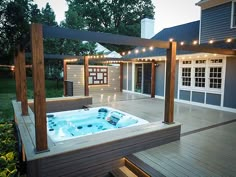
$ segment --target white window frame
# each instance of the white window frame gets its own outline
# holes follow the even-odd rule
[[[180,79],[179,84],[180,82],[180,88],[187,89],[191,88],[192,86],[192,68],[193,70],[192,66],[192,62],[191,60],[191,64],[183,64],[183,60],[181,63],[181,66],[179,70],[180,72]],[[182,74],[183,73],[182,70],[184,68],[190,68],[191,70],[190,77],[191,79],[190,86],[186,86],[182,85],[183,81]]]
[[[235,21],[236,19],[235,20],[234,17],[234,16],[236,9],[234,9],[235,3],[236,5],[236,0],[234,0],[232,1],[231,10],[231,28],[236,28],[236,24],[234,24],[233,25],[234,19]],[[236,15],[235,17],[236,18]]]
[[[180,60],[179,69],[179,79],[178,84],[179,82],[179,90],[184,90],[191,91],[212,93],[219,94],[223,94],[224,90],[225,74],[226,61],[225,57],[210,57],[206,58],[195,58],[191,59],[191,64],[183,64],[183,61],[185,60]],[[221,87],[220,89],[216,88],[210,88],[209,81],[210,83],[210,68],[213,67],[220,67],[222,68],[221,79]],[[197,67],[205,67],[205,87],[195,87],[195,68],[199,68]],[[191,69],[191,86],[183,86],[182,83],[182,68],[188,68],[190,67]],[[213,59],[222,59],[222,63],[213,63],[209,62]],[[195,64],[196,60],[205,60],[207,61],[203,64]]]

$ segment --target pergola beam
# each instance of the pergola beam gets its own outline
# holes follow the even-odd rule
[[[119,76],[120,82],[120,92],[124,91],[123,90],[123,63],[120,63],[120,78]]]
[[[44,67],[43,40],[43,36],[42,25],[40,24],[32,24],[31,27],[31,37],[32,57],[33,73],[34,95],[34,105],[35,125],[36,147],[36,152],[43,152],[48,150],[47,137],[47,131],[46,112],[46,108],[45,87],[45,80]]]
[[[152,61],[151,72],[151,98],[155,98],[155,89],[156,81],[155,83],[156,79],[156,70],[155,61]]]
[[[25,53],[23,48],[22,50],[19,46],[18,48],[17,57],[18,63],[20,84],[20,98],[22,111],[22,115],[24,116],[28,115],[28,107],[27,92],[27,88],[26,75],[25,58]]]
[[[65,82],[66,80],[67,82],[67,62],[64,58],[63,63],[63,79],[64,83],[63,81],[64,92],[64,96],[67,96],[67,87],[66,89],[67,85]]]
[[[165,98],[165,102],[164,119],[164,123],[169,124],[174,123],[174,102],[175,84],[175,76],[176,58],[176,42],[170,42],[170,49],[167,49],[167,57],[166,76],[166,83]]]
[[[46,38],[61,38],[68,39],[85,41],[94,42],[104,43],[122,45],[137,46],[150,47],[150,46],[158,48],[165,48],[165,49],[169,48],[169,42],[156,40],[146,39],[135,37],[120,35],[113,34],[100,32],[94,32],[78,30],[65,28],[59,27],[55,27],[44,25],[43,26],[43,37]]]
[[[15,74],[16,89],[16,99],[17,101],[21,101],[20,94],[21,94],[20,79],[20,71],[19,64],[18,55],[18,51],[17,51],[14,57]]]
[[[85,56],[84,59],[84,94],[85,96],[89,96],[89,92],[88,81],[89,73],[88,69],[89,65],[89,60],[88,56]]]
[[[217,48],[210,47],[202,45],[203,46],[199,45],[182,45],[178,44],[177,46],[177,50],[191,51],[196,52],[210,53],[214,54],[231,55],[236,55],[236,51],[231,49],[227,49]]]

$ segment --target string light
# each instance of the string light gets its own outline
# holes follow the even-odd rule
[[[121,53],[123,56],[127,54],[129,55],[133,52],[133,53],[138,54],[140,52],[146,52],[148,50],[152,51],[154,48],[153,46],[148,47],[150,48],[145,48],[145,47],[141,49],[140,50],[136,49],[134,51],[123,52]],[[232,38],[228,38],[224,40],[226,41],[224,42],[229,43],[233,41],[233,40]],[[198,40],[193,40],[192,45],[196,45],[200,43],[199,42]],[[182,46],[186,44],[184,41],[179,42],[180,45]],[[215,42],[213,39],[208,42],[209,44],[213,44]],[[172,38],[169,39],[170,43],[171,42],[175,40]],[[142,61],[141,58],[140,61]],[[136,61],[138,60],[137,58]],[[96,56],[95,57],[96,59]]]
[[[229,38],[227,39],[226,40],[227,44],[228,43],[232,42],[232,40],[233,39]]]
[[[194,40],[193,43],[193,45],[197,45],[198,41],[196,40]]]
[[[150,46],[149,49],[150,50],[152,51],[153,50],[153,46]]]
[[[215,41],[211,40],[210,39],[209,44],[213,44],[214,42]]]

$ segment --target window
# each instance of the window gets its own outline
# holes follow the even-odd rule
[[[212,59],[211,58],[210,63],[222,63],[224,61],[221,59]]]
[[[183,64],[191,64],[191,61],[189,60],[185,61],[183,61]]]
[[[209,78],[209,86],[210,88],[221,89],[222,81],[222,68],[220,67],[210,67]]]
[[[196,59],[185,61],[180,61],[179,78],[180,88],[189,90],[200,91],[206,90],[210,92],[222,92],[224,82],[224,71],[225,63],[223,58],[214,58],[208,59],[198,58],[200,59]]]
[[[205,67],[196,67],[195,70],[195,87],[205,87]]]
[[[182,68],[182,86],[191,86],[191,68]]]
[[[196,62],[194,63],[199,64],[205,64],[206,62],[206,60],[196,60]]]
[[[232,27],[234,27],[232,28],[236,27],[236,2],[232,2],[232,17],[231,21],[232,19],[231,26]]]
[[[89,67],[89,85],[103,85],[108,84],[108,68],[104,67]]]

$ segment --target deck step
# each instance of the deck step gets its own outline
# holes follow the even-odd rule
[[[139,177],[136,175],[126,167],[124,166],[122,166],[122,167],[115,169],[110,172],[113,177]]]
[[[128,168],[135,174],[139,177],[166,177],[158,171],[153,168],[147,164],[145,163],[134,155],[129,155],[125,157],[125,166]]]

